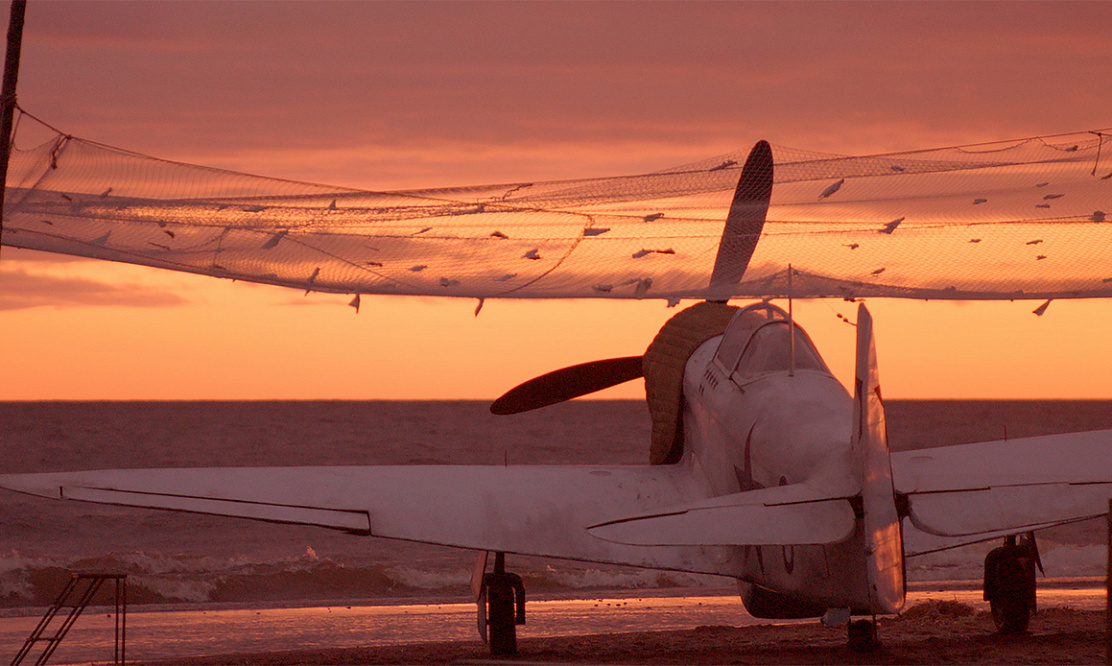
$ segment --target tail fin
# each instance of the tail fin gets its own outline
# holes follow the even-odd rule
[[[872,318],[862,303],[858,308],[857,329],[856,372],[852,445],[855,454],[862,463],[862,498],[864,541],[870,602],[875,612],[894,613],[902,609],[905,599],[905,582],[901,525],[895,502],[884,409],[879,383]]]

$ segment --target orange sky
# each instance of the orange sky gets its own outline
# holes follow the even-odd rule
[[[28,10],[19,98],[25,108],[71,134],[156,156],[291,179],[381,189],[611,175],[655,170],[746,147],[759,139],[805,149],[855,154],[912,149],[1111,126],[1107,102],[1112,96],[1112,5],[1104,3],[444,3],[72,3],[35,0]],[[63,260],[5,248],[0,257],[0,343],[6,351],[0,399],[489,398],[538,373],[586,360],[641,353],[671,311],[660,302],[488,302],[476,319],[473,301],[367,296],[357,316],[343,296],[317,295],[99,262]],[[1104,347],[1112,303],[1055,301],[1042,318],[1030,314],[1037,303],[932,303],[873,300],[882,377],[889,397],[1112,397],[1112,356]],[[853,330],[835,317],[854,314],[852,303],[796,303],[796,314],[843,382],[852,370]],[[637,381],[601,396],[641,397]]]

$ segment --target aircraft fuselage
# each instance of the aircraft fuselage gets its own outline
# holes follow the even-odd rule
[[[771,318],[766,321],[744,322],[735,320],[722,337],[708,340],[690,357],[685,370],[685,455],[680,465],[689,465],[691,473],[703,477],[713,497],[807,482],[843,486],[847,497],[860,487],[861,470],[852,450],[853,398],[831,374],[802,330],[783,319]],[[828,608],[849,608],[858,613],[885,612],[870,600],[865,569],[863,533],[860,523],[852,536],[841,543],[822,545],[737,545],[742,595],[753,613],[774,617],[816,616]],[[790,341],[795,336],[794,360]]]

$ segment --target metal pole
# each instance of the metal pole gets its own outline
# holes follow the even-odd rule
[[[1106,664],[1112,665],[1112,499],[1110,499],[1108,513],[1106,517],[1107,521],[1107,558],[1106,581],[1106,631],[1105,635],[1106,645]]]
[[[793,311],[793,269],[791,264],[788,265],[788,305],[789,333],[790,359],[789,376],[794,376],[795,364],[795,331]]]
[[[127,609],[128,605],[127,594],[126,575],[123,581],[122,595],[123,601],[122,605],[120,661],[121,665],[126,663],[126,638],[127,616]]]
[[[114,596],[115,610],[115,631],[114,664],[124,664],[121,653],[121,598],[123,577],[115,577],[115,592]]]
[[[3,206],[6,195],[6,181],[11,149],[14,112],[16,105],[16,92],[26,0],[12,0],[11,4],[3,82],[0,92],[0,245],[2,245],[3,221]]]

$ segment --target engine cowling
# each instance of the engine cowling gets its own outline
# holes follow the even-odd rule
[[[682,418],[682,389],[684,372],[688,358],[705,341],[722,334],[739,308],[722,303],[703,302],[682,310],[667,321],[643,355],[643,366],[647,402],[652,420],[652,436],[650,454],[650,464],[671,464],[679,461],[684,449]]]

